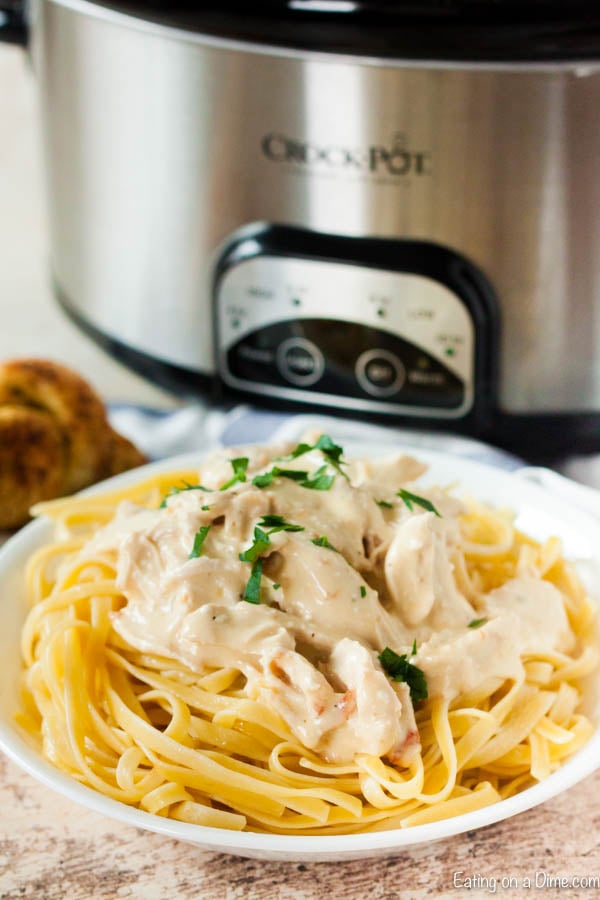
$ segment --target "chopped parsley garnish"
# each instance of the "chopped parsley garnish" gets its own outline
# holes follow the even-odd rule
[[[334,468],[347,480],[349,480],[347,474],[342,470],[341,466],[345,464],[341,457],[343,453],[342,447],[334,443],[329,435],[323,433],[315,444],[315,448],[320,450]]]
[[[341,446],[336,444],[328,434],[322,434],[319,438],[316,443],[312,445],[304,442],[298,444],[294,450],[287,456],[283,459],[295,459],[315,449],[320,450],[326,458],[331,466],[348,481],[348,477],[340,466],[347,464],[342,460],[343,450]]]
[[[258,525],[264,528],[269,528],[269,534],[280,531],[296,532],[305,530],[303,526],[286,522],[283,516],[271,514],[268,514],[263,516]]]
[[[424,672],[416,666],[409,662],[407,654],[399,655],[387,646],[378,657],[382,667],[388,676],[394,681],[408,683],[411,699],[414,704],[428,697],[427,683]]]
[[[417,644],[416,637],[413,641],[413,643],[411,651],[411,656],[415,656],[417,653]]]
[[[161,503],[159,508],[164,508],[167,506],[167,502],[170,497],[183,492],[198,490],[206,492],[212,492],[212,489],[206,487],[200,484],[192,485],[184,481],[183,483],[184,487],[171,487]]]
[[[233,471],[233,476],[228,481],[221,485],[220,489],[222,492],[238,482],[241,483],[246,481],[246,473],[249,461],[249,458],[245,457],[231,459],[230,461]]]
[[[205,505],[201,506],[201,508],[202,511],[206,511],[210,510],[211,507],[208,505]]]
[[[391,502],[383,500],[375,500],[376,504],[380,507],[384,508],[389,509],[393,508],[393,504]]]
[[[441,517],[440,514],[435,507],[432,502],[425,498],[401,488],[397,492],[397,496],[401,498],[411,512],[413,509],[413,504],[419,505],[424,509],[428,511],[433,512],[436,516]]]
[[[366,586],[362,585],[360,587],[360,594],[362,598],[365,598],[367,594]]]
[[[289,480],[301,482],[307,478],[309,473],[305,470],[286,469],[282,469],[278,467],[274,467],[273,471],[274,473],[274,477],[281,477]]]
[[[244,562],[255,562],[270,545],[271,543],[269,536],[257,525],[254,529],[253,542],[251,546],[239,554],[239,559]]]
[[[274,515],[265,515],[254,529],[253,536],[253,543],[245,550],[239,554],[240,561],[253,563],[251,573],[243,597],[247,602],[259,603],[259,593],[263,562],[261,558],[263,553],[272,545],[269,535],[279,531],[301,531],[305,529],[301,526],[295,525],[286,522],[282,516]],[[279,589],[280,583],[272,585],[273,589]],[[264,526],[269,527],[268,533],[263,530]]]
[[[327,465],[323,465],[315,472],[314,477],[306,479],[300,482],[300,485],[308,489],[322,491],[330,489],[334,480],[335,476],[327,473]]]
[[[280,477],[301,482],[308,477],[308,472],[303,470],[283,469],[275,465],[270,471],[262,474],[256,475],[253,479],[252,484],[260,488],[269,487],[275,478]]]
[[[326,474],[327,465],[324,465],[315,472],[314,476],[310,476],[308,471],[303,470],[285,469],[275,466],[268,472],[254,476],[252,484],[261,488],[270,486],[274,479],[278,477],[285,478],[298,482],[300,486],[308,489],[317,490],[327,490],[331,487],[335,476]]]
[[[280,589],[281,585],[280,583],[273,583],[272,585],[272,589],[275,590],[276,590]]]
[[[467,627],[475,629],[480,627],[487,623],[488,620],[486,616],[482,618],[474,619],[469,622]]]
[[[189,555],[190,559],[201,557],[202,554],[204,542],[209,531],[210,531],[211,525],[201,526],[196,533],[194,540],[192,549]]]
[[[247,602],[255,604],[259,604],[260,600],[260,590],[262,574],[263,560],[259,558],[254,561],[250,576],[248,580],[244,591],[243,598]]]
[[[274,469],[269,472],[255,476],[252,481],[252,484],[260,488],[268,487],[272,482],[275,476],[274,473]]]
[[[342,447],[336,444],[329,435],[324,433],[319,438],[314,446],[315,448],[320,450],[332,461],[338,463],[340,462],[343,451]]]
[[[307,443],[301,442],[296,447],[290,454],[284,457],[281,457],[281,459],[288,459],[290,460],[295,459],[302,455],[310,451],[315,448],[315,445],[311,445]]]
[[[312,540],[312,543],[317,546],[326,548],[335,552],[340,552],[331,544],[326,536],[323,535],[319,537]]]

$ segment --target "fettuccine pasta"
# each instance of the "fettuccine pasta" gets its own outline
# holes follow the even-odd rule
[[[263,450],[252,448],[207,462],[197,471],[166,472],[113,492],[50,502],[36,510],[54,519],[56,540],[33,555],[26,572],[31,608],[21,637],[24,666],[21,726],[55,766],[104,795],[157,815],[217,828],[311,835],[343,834],[413,826],[469,812],[515,794],[549,775],[588,740],[594,727],[581,711],[581,680],[599,665],[593,640],[594,608],[554,537],[541,545],[514,528],[512,514],[456,499],[443,489],[416,490],[415,480],[423,469],[413,460],[347,461],[329,438],[319,444]]]

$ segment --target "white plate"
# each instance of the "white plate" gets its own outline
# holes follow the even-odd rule
[[[17,706],[17,686],[20,667],[19,638],[26,611],[23,583],[23,568],[29,555],[51,537],[52,524],[41,519],[27,526],[8,542],[0,552],[0,748],[21,767],[43,783],[85,807],[128,824],[196,844],[201,847],[255,858],[317,861],[349,859],[390,854],[409,845],[433,841],[494,823],[533,807],[567,789],[600,767],[600,717],[595,698],[587,711],[598,727],[590,741],[555,773],[542,782],[510,798],[483,809],[443,821],[405,829],[343,836],[286,836],[227,831],[183,823],[146,813],[105,797],[72,780],[51,766],[22,738],[13,721]],[[460,484],[457,494],[463,491],[500,507],[510,507],[518,513],[518,527],[540,540],[555,534],[563,539],[565,555],[582,566],[589,587],[600,588],[600,569],[594,548],[600,548],[600,521],[573,503],[564,489],[561,496],[519,476],[479,463],[429,451],[420,451],[417,455],[431,466],[422,483]],[[201,457],[189,455],[153,464],[120,476],[93,488],[91,493],[135,482],[154,472],[199,465]],[[351,455],[374,453],[372,448],[354,444]],[[600,695],[600,676],[591,686],[591,694]]]

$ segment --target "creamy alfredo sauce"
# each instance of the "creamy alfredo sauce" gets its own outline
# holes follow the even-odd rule
[[[386,646],[409,657],[425,674],[429,695],[451,697],[477,687],[485,679],[519,677],[522,653],[570,649],[574,642],[559,590],[530,573],[513,579],[500,588],[469,601],[457,587],[453,563],[460,540],[458,518],[463,506],[440,490],[417,490],[412,483],[426,467],[406,456],[383,460],[351,460],[341,467],[347,478],[329,464],[325,472],[334,477],[328,490],[314,490],[291,478],[276,477],[264,488],[251,483],[256,474],[270,472],[274,466],[315,474],[328,460],[318,448],[296,458],[277,461],[294,447],[272,448],[251,448],[211,457],[202,467],[200,481],[208,490],[187,490],[171,495],[162,509],[148,511],[123,503],[114,521],[96,534],[83,553],[105,553],[116,563],[118,584],[127,602],[114,617],[114,628],[132,647],[179,659],[192,668],[237,666],[247,678],[249,693],[276,709],[302,744],[335,763],[349,763],[358,752],[388,757],[392,762],[407,763],[418,749],[419,739],[408,684],[389,680],[377,657]],[[260,554],[262,573],[239,555],[254,545],[257,525],[266,516],[279,516],[304,530],[270,532],[268,545]],[[402,486],[428,498],[440,515],[412,503],[412,510],[395,494]],[[246,480],[221,489],[232,476],[231,456],[248,457]],[[200,529],[204,536],[199,557],[189,558]],[[243,598],[253,570],[255,574],[252,603]],[[479,628],[468,627],[474,619],[488,620]]]

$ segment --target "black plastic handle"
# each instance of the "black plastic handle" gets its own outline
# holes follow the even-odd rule
[[[25,45],[27,42],[27,37],[28,33],[25,18],[25,3],[21,0],[16,0],[12,2],[5,0],[5,2],[0,2],[0,40],[12,43]]]

